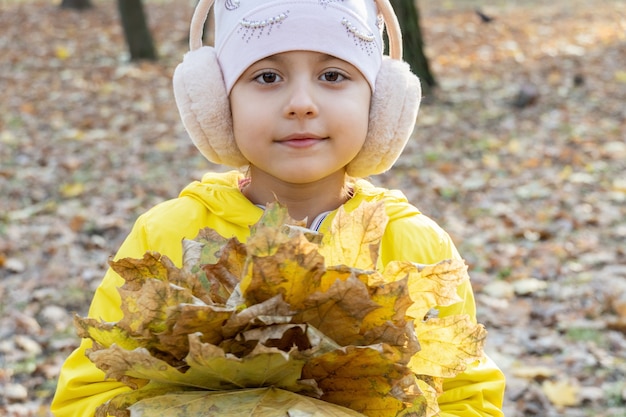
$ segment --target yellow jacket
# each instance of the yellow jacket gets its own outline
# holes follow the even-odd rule
[[[248,226],[257,222],[262,214],[262,209],[251,203],[239,190],[240,173],[232,171],[224,174],[209,173],[199,182],[194,182],[184,189],[178,198],[161,203],[139,217],[131,232],[118,251],[116,258],[141,258],[148,249],[165,254],[180,267],[182,262],[182,238],[194,239],[201,228],[210,227],[229,239],[234,236],[244,242],[249,232]],[[459,258],[459,254],[447,234],[434,222],[409,204],[402,193],[375,187],[365,180],[358,180],[355,186],[354,195],[343,207],[349,212],[364,201],[384,201],[389,220],[381,245],[380,255],[383,265],[392,260],[405,260],[425,264],[435,263],[444,259]],[[93,417],[96,408],[116,395],[130,389],[122,383],[112,380],[105,380],[104,373],[95,367],[84,354],[92,343],[85,338],[81,344],[68,358],[62,368],[51,410],[58,417]],[[442,417],[503,416],[501,410],[505,384],[503,374],[488,357],[472,366],[464,373],[444,382],[444,393],[439,399]],[[120,298],[117,288],[123,284],[123,279],[110,269],[95,293],[88,316],[111,322],[121,320]],[[460,285],[458,291],[463,301],[440,310],[440,316],[455,314],[467,314],[475,319],[476,312],[473,294],[470,284]],[[334,215],[334,211],[323,222],[320,231],[325,233]]]

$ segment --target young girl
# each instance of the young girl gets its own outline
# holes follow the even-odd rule
[[[247,167],[244,175],[239,171],[206,174],[202,180],[188,185],[177,198],[158,205],[140,217],[115,258],[141,258],[149,249],[166,255],[180,266],[182,259],[181,239],[193,239],[201,228],[211,227],[223,236],[246,241],[250,226],[259,220],[267,203],[277,200],[286,205],[292,218],[305,219],[309,228],[326,233],[339,206],[350,212],[364,202],[383,200],[389,220],[381,245],[382,264],[398,259],[427,264],[460,257],[446,232],[407,201],[401,192],[378,188],[361,178],[388,170],[401,152],[413,129],[420,96],[419,83],[400,59],[400,37],[396,19],[387,0],[216,0],[216,48],[201,47],[201,30],[212,0],[201,0],[191,25],[191,50],[173,76],[176,97],[183,122],[198,148],[210,161],[236,167]],[[96,408],[129,387],[108,379],[84,356],[91,343],[84,339],[80,347],[70,356],[63,367],[51,411],[57,416],[92,416]],[[447,382],[439,399],[442,416],[500,416],[505,380],[500,370],[486,357]],[[112,322],[118,321],[122,316],[117,288],[123,284],[122,278],[109,269],[93,300],[88,316]],[[471,287],[466,283],[457,289],[463,301],[440,310],[440,315],[467,314],[475,320],[475,305]],[[382,25],[384,20],[389,34],[391,58],[383,56]]]

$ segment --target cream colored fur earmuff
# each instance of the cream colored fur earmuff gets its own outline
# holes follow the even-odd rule
[[[229,100],[214,47],[202,46],[202,31],[210,8],[215,0],[201,0],[195,10],[190,29],[190,50],[175,70],[173,81],[176,102],[185,128],[198,149],[211,162],[238,168],[249,164],[238,149],[234,137]],[[371,100],[368,131],[364,146],[347,168],[347,174],[354,177],[365,177],[381,173],[389,169],[400,155],[413,131],[421,98],[421,87],[418,79],[410,70],[408,64],[402,61],[402,42],[400,28],[395,14],[388,0],[376,0],[377,7],[383,17],[389,38],[389,57],[383,57],[382,65],[376,79],[375,90]]]

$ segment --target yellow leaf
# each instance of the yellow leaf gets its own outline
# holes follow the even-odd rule
[[[417,374],[423,374],[438,377],[452,377],[466,370],[468,364],[482,357],[482,350],[487,333],[482,325],[473,323],[467,315],[457,315],[440,318],[431,318],[426,321],[416,320],[415,325],[416,335],[422,349],[410,359],[409,366]]]
[[[151,382],[139,389],[126,392],[118,395],[96,409],[95,417],[122,416],[127,416],[129,412],[121,410],[125,410],[130,406],[142,400],[160,396],[171,393],[173,387],[169,384],[163,384]],[[188,389],[182,386],[178,386],[176,391],[181,393]],[[197,389],[189,387],[188,390],[195,390]]]
[[[194,240],[183,240],[183,248],[187,250],[187,245],[191,244],[195,244],[199,245],[199,251],[191,260],[189,254],[184,251],[183,261],[184,265],[194,266],[214,263],[218,261],[220,252],[230,240],[238,241],[236,238],[230,239],[226,239],[210,228],[205,228],[200,230],[198,234]]]
[[[238,358],[233,355],[225,353],[222,349],[210,344],[200,342],[198,335],[190,335],[190,350],[186,362],[191,368],[185,373],[203,380],[202,384],[212,383],[211,389],[227,389],[270,386],[288,389],[295,392],[309,390],[306,386],[298,383],[304,363],[304,359],[298,359],[292,355],[297,352],[287,353],[275,348],[266,348],[259,344],[250,354],[243,358]]]
[[[357,278],[352,276],[345,280],[335,280],[332,286],[327,291],[321,292],[313,292],[305,298],[300,307],[298,313],[294,315],[294,321],[309,324],[316,328],[336,342],[341,345],[357,344],[360,338],[360,331],[363,318],[370,312],[380,307],[368,297],[368,288]]]
[[[82,183],[70,183],[66,184],[63,184],[60,189],[62,195],[66,198],[70,198],[79,196],[85,192],[85,185]]]
[[[614,77],[617,82],[622,83],[626,83],[626,71],[622,70],[621,70],[614,72]]]
[[[397,356],[396,352],[381,345],[378,346],[362,347],[351,346],[309,359],[303,369],[303,379],[314,379],[323,392],[322,399],[360,412],[370,417],[394,415],[418,398],[420,394],[416,384],[416,379],[410,370],[396,363]]]
[[[164,410],[167,410],[167,417],[196,417],[207,416],[207,410],[213,415],[223,417],[239,417],[244,416],[267,417],[358,417],[363,415],[352,410],[333,404],[272,387],[232,391],[210,392],[203,391],[175,393],[143,400],[130,407],[130,417],[163,415]]]
[[[548,398],[555,406],[562,407],[571,407],[579,405],[581,401],[581,398],[579,394],[580,389],[578,385],[565,380],[553,381],[547,380],[542,383],[542,389]]]
[[[430,417],[439,416],[440,410],[437,399],[441,392],[437,392],[434,386],[442,387],[443,381],[441,380],[432,380],[426,381],[418,378],[417,383],[423,397],[416,406],[417,410],[413,411],[418,415],[422,417]],[[399,417],[403,416],[410,417],[415,414],[409,414],[415,409],[410,408],[396,416]]]
[[[432,308],[439,306],[447,306],[455,303],[461,300],[457,293],[457,287],[463,282],[470,279],[467,273],[467,267],[463,261],[459,260],[447,260],[436,264],[421,266],[416,270],[406,263],[394,262],[388,264],[385,273],[395,276],[405,273],[409,275],[409,291],[413,304],[407,309],[407,315],[420,321],[428,312]]]
[[[408,278],[406,276],[399,280],[379,284],[374,287],[371,296],[372,300],[380,307],[368,314],[363,321],[362,326],[364,331],[370,330],[375,327],[384,325],[387,321],[400,322],[404,322],[407,310],[412,305],[407,286]]]
[[[512,374],[516,377],[531,380],[543,380],[552,377],[556,374],[556,369],[552,367],[548,366],[530,366],[520,365],[512,370]]]
[[[291,224],[295,223],[288,213],[286,207],[276,203],[272,203],[267,206],[262,217],[258,223],[251,227],[251,232],[247,244],[250,254],[256,256],[268,256],[273,255],[277,247],[289,239],[288,234],[284,232],[283,226],[287,224]]]
[[[57,46],[55,49],[55,56],[59,59],[64,60],[70,57],[71,53],[69,49],[63,46]]]
[[[75,315],[74,322],[79,337],[84,338],[89,338],[103,347],[107,348],[114,344],[119,344],[123,349],[131,350],[141,346],[141,342],[132,337],[128,332],[112,323],[101,322],[92,318],[82,318]]]
[[[378,252],[380,244],[388,220],[383,202],[364,203],[348,214],[341,206],[333,221],[330,231],[324,238],[320,253],[324,256],[327,265],[348,265],[353,268],[367,270],[375,270],[378,257]]]
[[[336,280],[346,280],[351,277],[355,277],[363,283],[367,285],[371,294],[376,286],[370,284],[373,275],[377,275],[377,271],[371,271],[352,268],[345,265],[336,265],[327,267],[325,272],[321,279],[317,290],[323,292],[328,290],[333,285]]]
[[[320,280],[324,272],[324,260],[317,250],[317,246],[306,239],[303,235],[299,235],[275,245],[269,241],[275,237],[268,234],[268,239],[264,241],[273,247],[272,254],[265,256],[257,256],[253,255],[249,261],[249,267],[248,274],[241,283],[241,289],[249,305],[264,301],[278,294],[282,294],[285,301],[296,308],[302,305],[303,300],[319,286]]]
[[[189,335],[189,354],[185,360],[186,366],[174,366],[154,356],[145,348],[126,350],[116,345],[104,349],[87,351],[87,355],[97,367],[105,372],[107,377],[125,382],[129,377],[148,380],[159,383],[171,384],[175,390],[177,385],[189,386],[202,389],[215,390],[236,389],[250,387],[274,386],[295,391],[306,391],[312,388],[298,383],[304,361],[277,349],[265,348],[260,345],[250,355],[241,359],[226,353],[219,347],[201,342],[198,335]]]
[[[145,283],[150,279],[154,279],[165,282],[168,282],[181,287],[189,289],[194,296],[208,304],[213,304],[209,292],[209,284],[205,287],[195,274],[184,268],[183,269],[177,268],[167,256],[162,256],[158,253],[154,252],[146,252],[142,259],[138,259],[126,258],[109,262],[111,268],[117,272],[125,281],[122,289],[126,291],[140,291]]]
[[[158,141],[155,146],[156,147],[154,148],[163,153],[170,153],[177,150],[177,146],[176,142],[171,140],[168,137],[167,139],[163,139]]]

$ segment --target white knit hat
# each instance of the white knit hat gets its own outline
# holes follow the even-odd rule
[[[215,9],[215,47],[228,94],[240,75],[256,61],[281,52],[300,50],[320,52],[339,58],[352,64],[362,73],[369,83],[373,92],[377,75],[381,65],[383,49],[382,32],[383,23],[377,12],[375,0],[216,0]]]

